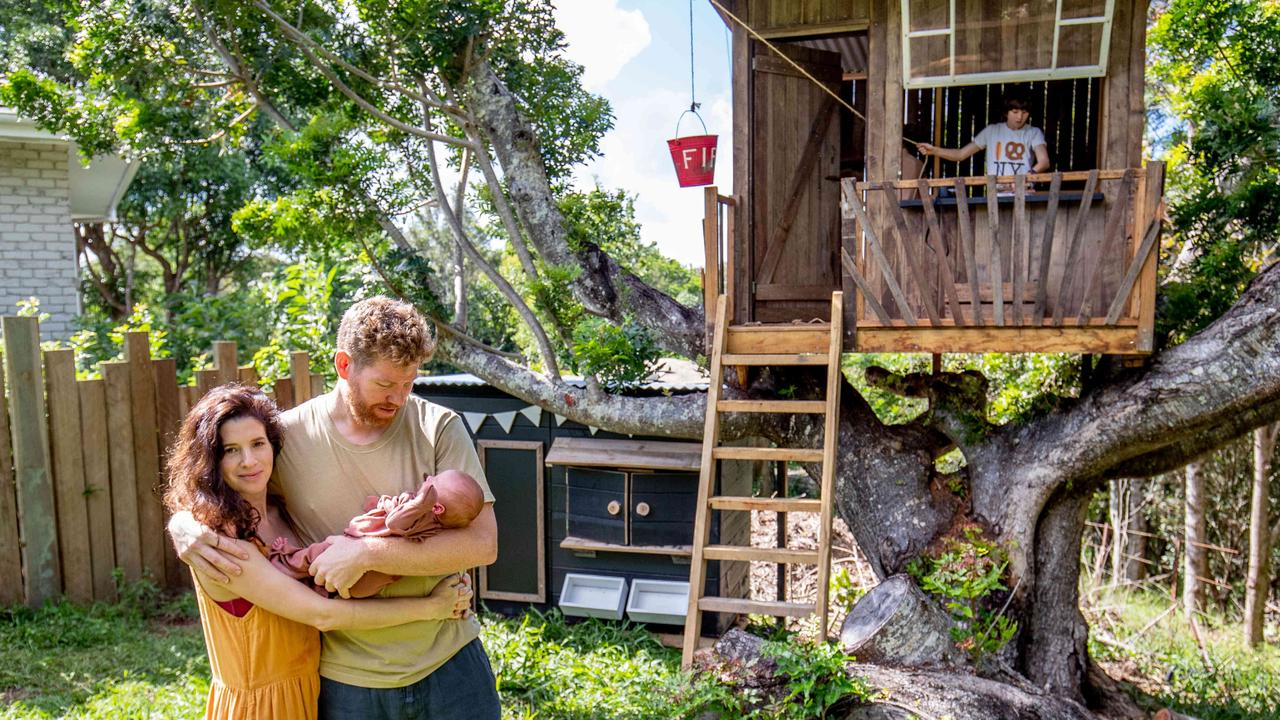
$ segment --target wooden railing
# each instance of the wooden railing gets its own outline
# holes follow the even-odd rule
[[[34,606],[61,594],[76,602],[115,600],[114,569],[119,568],[127,581],[148,577],[159,585],[183,586],[189,575],[176,558],[166,537],[160,495],[163,461],[188,409],[212,387],[235,380],[252,385],[259,381],[252,367],[238,367],[235,343],[215,342],[215,368],[196,372],[195,385],[179,386],[174,359],[151,359],[147,332],[127,333],[123,361],[100,363],[101,379],[76,380],[73,350],[40,350],[38,320],[27,317],[2,318],[4,362],[0,380],[0,605],[24,603]],[[284,410],[324,392],[324,376],[310,373],[308,354],[296,352],[290,356],[292,377],[278,379],[269,393]]]
[[[1158,207],[1163,185],[1163,165],[1153,163],[1142,169],[1108,170],[1001,177],[971,177],[879,183],[842,180],[842,265],[858,290],[854,312],[858,329],[893,328],[1130,328],[1138,333],[1132,345],[1099,348],[1140,352],[1149,350],[1154,314],[1155,249],[1160,227]],[[1033,183],[1048,184],[1044,190],[1035,190]],[[986,192],[972,196],[974,186]]]
[[[704,217],[703,224],[704,246],[704,270],[703,274],[704,308],[708,309],[706,315],[707,348],[711,346],[714,318],[710,309],[715,308],[717,295],[725,294],[728,304],[728,317],[733,318],[734,284],[733,242],[735,225],[736,203],[734,198],[720,195],[715,185],[704,188]]]

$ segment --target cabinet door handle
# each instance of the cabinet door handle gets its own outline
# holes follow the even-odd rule
[[[635,510],[636,514],[642,517],[647,517],[650,513],[651,509],[649,504],[646,502],[640,502],[636,505]]]
[[[620,513],[621,507],[620,503],[616,500],[611,500],[607,506],[607,510],[610,515],[617,515]]]

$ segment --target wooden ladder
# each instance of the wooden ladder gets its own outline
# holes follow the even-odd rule
[[[830,323],[746,326],[727,326],[725,295],[718,296],[717,304],[690,575],[689,605],[685,625],[682,664],[690,667],[700,636],[702,611],[761,614],[779,617],[804,617],[817,613],[822,635],[826,634],[837,435],[840,402],[843,301],[840,291],[832,294]],[[816,603],[756,600],[703,595],[707,564],[709,560],[732,561],[762,561],[780,564],[817,564],[818,588]],[[821,513],[820,534],[816,551],[710,544],[711,510]],[[820,498],[724,496],[714,494],[718,460],[762,460],[822,463]],[[778,413],[819,413],[825,416],[822,448],[817,449],[733,447],[720,445],[720,415],[733,412]],[[827,370],[826,400],[721,400],[725,366],[825,366]]]

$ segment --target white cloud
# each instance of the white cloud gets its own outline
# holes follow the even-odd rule
[[[650,27],[641,10],[620,10],[616,0],[556,0],[556,25],[565,33],[568,43],[567,56],[584,67],[583,83],[589,91],[598,91],[616,77],[625,65],[637,56],[651,43]]]

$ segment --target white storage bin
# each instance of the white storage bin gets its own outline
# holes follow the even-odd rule
[[[569,573],[565,577],[559,600],[559,606],[566,615],[614,619],[622,619],[627,597],[626,579],[622,578],[603,576]]]
[[[626,608],[627,616],[634,621],[678,625],[683,625],[686,620],[690,586],[688,582],[641,579],[634,579],[632,583],[632,587]]]

